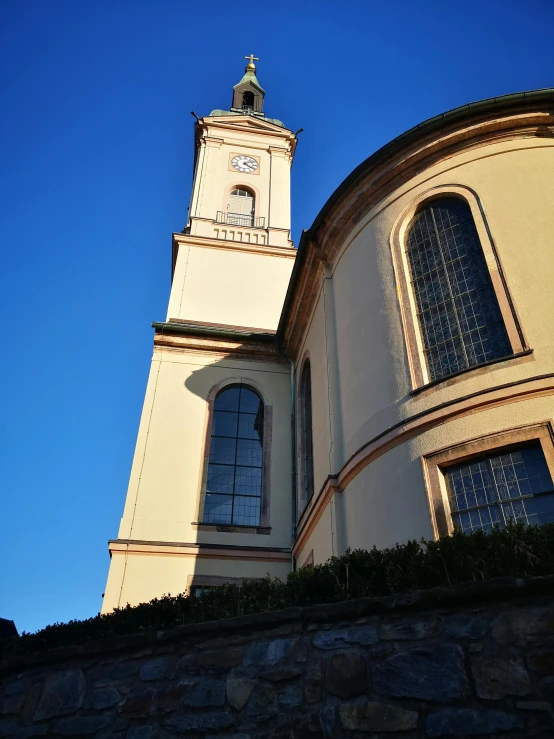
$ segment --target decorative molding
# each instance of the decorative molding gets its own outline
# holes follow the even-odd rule
[[[532,398],[554,395],[554,372],[544,375],[520,380],[492,388],[481,390],[461,398],[454,399],[433,407],[402,420],[379,434],[367,442],[354,453],[350,457],[337,474],[328,476],[318,494],[314,495],[299,520],[297,530],[297,538],[293,548],[295,558],[301,552],[323,513],[332,494],[336,492],[345,492],[348,485],[367,465],[391,449],[428,430],[454,419],[487,409]]]
[[[240,559],[266,561],[277,561],[290,562],[290,550],[282,548],[200,543],[162,542],[135,540],[118,539],[109,541],[108,546],[111,554],[148,555],[155,554],[185,556],[216,559]]]
[[[283,258],[288,258],[295,259],[297,250],[293,247],[284,247],[252,244],[247,242],[243,242],[212,238],[187,234],[174,233],[172,242],[174,253],[174,263],[176,259],[176,253],[180,246],[191,246],[201,248],[205,248],[225,250],[232,250],[252,254],[252,253]],[[261,229],[249,229],[253,232]],[[214,219],[214,225],[218,224]]]

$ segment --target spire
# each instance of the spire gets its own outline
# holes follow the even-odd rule
[[[232,108],[247,112],[262,113],[265,92],[258,81],[256,75],[256,68],[254,61],[260,60],[252,54],[244,57],[249,61],[245,68],[245,72],[242,78],[233,88],[233,95]]]

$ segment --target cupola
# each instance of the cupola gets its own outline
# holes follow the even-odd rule
[[[245,69],[245,73],[241,80],[233,88],[232,110],[239,110],[243,112],[263,113],[263,102],[265,94],[264,90],[260,85],[256,77],[256,68],[254,62],[260,60],[251,54],[244,58],[250,60]]]

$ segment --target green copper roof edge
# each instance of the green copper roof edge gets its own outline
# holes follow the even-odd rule
[[[163,322],[152,322],[152,327],[162,332],[167,331],[171,333],[177,333],[196,334],[210,336],[224,336],[228,338],[238,338],[242,339],[249,338],[254,338],[258,340],[273,341],[275,337],[275,332],[256,332],[247,330],[239,330],[231,328],[201,326],[194,324]]]
[[[360,176],[363,172],[389,153],[420,133],[426,134],[438,129],[443,123],[447,124],[476,112],[482,113],[488,110],[492,112],[497,108],[519,102],[523,103],[527,100],[537,103],[543,101],[554,105],[554,87],[535,90],[508,94],[466,104],[450,110],[426,120],[409,129],[383,146],[358,165],[342,182],[330,196],[314,220],[309,230],[303,230],[298,248],[297,254],[285,298],[276,334],[277,346],[281,347],[291,302],[296,288],[296,283],[310,243],[314,238],[317,230],[334,204]]]
[[[244,84],[251,84],[257,88],[261,92],[265,95],[265,90],[261,86],[257,79],[255,73],[244,72],[245,73],[241,80],[237,84],[233,86],[233,89],[237,89],[239,87]]]

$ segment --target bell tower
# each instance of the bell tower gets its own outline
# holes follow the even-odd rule
[[[290,366],[275,347],[274,338],[296,254],[290,236],[290,172],[297,136],[280,121],[264,114],[264,91],[256,78],[255,57],[250,54],[243,78],[234,87],[230,110],[215,109],[207,116],[196,118],[193,184],[187,224],[182,232],[173,234],[173,275],[166,321],[155,323],[154,350],[123,515],[117,538],[109,542],[111,561],[102,611],[142,602],[167,593],[176,594],[248,577],[285,576],[290,567],[291,513]],[[220,406],[236,395],[244,400],[236,433],[222,427],[232,416],[221,416]],[[258,403],[256,414],[245,411],[248,399]],[[258,419],[252,428],[242,427],[253,419]]]
[[[295,134],[279,120],[267,117],[263,110],[265,92],[257,80],[254,56],[250,54],[243,78],[233,88],[232,106],[230,110],[214,109],[209,116],[198,117],[195,126],[195,153],[193,185],[187,224],[182,234],[174,234],[174,279],[167,318],[191,319],[268,328],[276,328],[291,268],[290,256],[295,254],[291,240],[290,171],[297,141]],[[211,284],[216,290],[205,290]],[[187,280],[187,290],[182,289]]]

